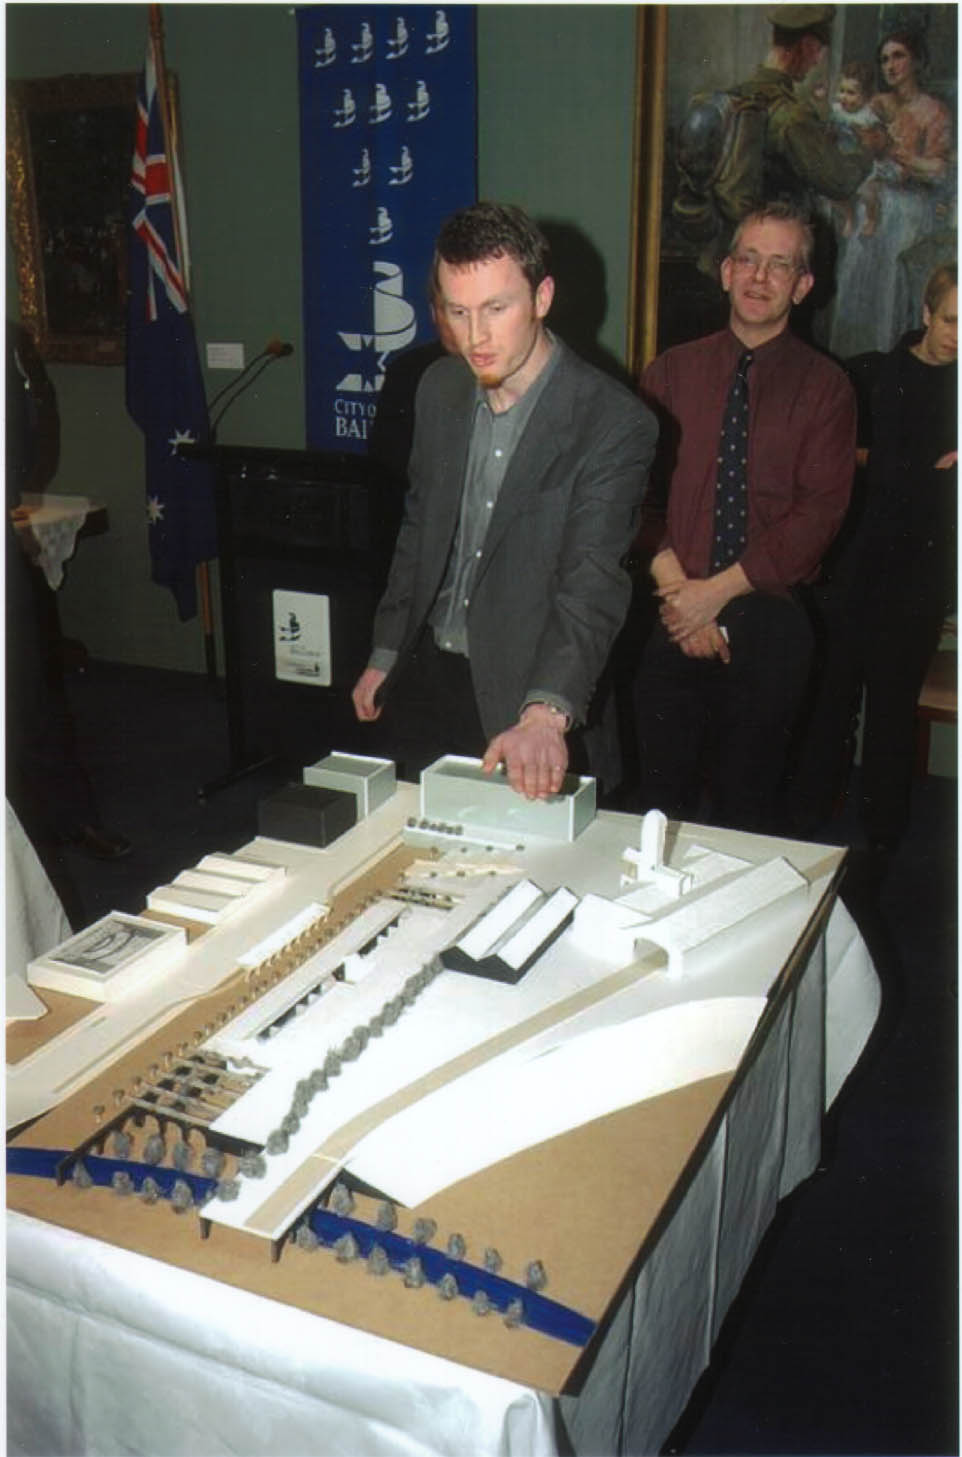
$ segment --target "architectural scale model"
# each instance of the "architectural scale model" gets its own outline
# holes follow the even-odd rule
[[[638,1222],[616,1228],[597,1258],[583,1258],[583,1216],[569,1186],[588,1167],[641,1158],[637,1139],[669,1110],[679,1139],[662,1139],[639,1201],[653,1219],[728,1085],[765,1010],[771,988],[815,919],[842,856],[821,847],[727,835],[745,854],[719,849],[720,833],[595,811],[595,782],[572,777],[555,800],[529,804],[473,761],[444,758],[424,773],[419,787],[395,783],[393,764],[335,754],[304,772],[305,782],[355,797],[358,823],[325,849],[259,838],[237,853],[211,855],[148,898],[145,922],[181,928],[185,935],[155,968],[104,1003],[58,996],[38,967],[35,979],[52,1012],[8,1037],[7,1127],[24,1126],[7,1149],[10,1205],[150,1253],[159,1216],[180,1221],[162,1237],[163,1257],[348,1321],[550,1387],[558,1387],[594,1330],[639,1244]],[[424,1288],[479,1315],[497,1315],[483,1349],[426,1306],[404,1308],[403,1292]],[[322,1248],[330,1251],[322,1276],[291,1265]],[[356,1266],[382,1280],[351,1288],[343,1282]]]

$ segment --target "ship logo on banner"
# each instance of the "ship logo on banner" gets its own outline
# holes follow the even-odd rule
[[[368,351],[374,355],[373,368],[366,376],[357,371],[348,372],[338,381],[337,390],[355,393],[375,393],[380,389],[389,355],[406,347],[414,340],[417,330],[415,309],[403,296],[403,275],[397,266],[389,262],[375,261],[372,268],[379,277],[374,286],[374,334],[363,334],[356,332],[339,332],[339,339],[353,352]]]
[[[418,80],[415,98],[407,103],[408,120],[414,122],[424,120],[430,113],[430,96],[424,80]]]
[[[352,45],[351,64],[363,64],[369,61],[374,55],[374,38],[368,21],[363,21],[361,27],[361,33],[360,40]]]
[[[404,349],[436,339],[427,290],[435,236],[444,217],[476,199],[476,57],[474,7],[320,6],[298,10],[307,445],[318,450],[364,450],[390,360]]]
[[[336,45],[333,34],[330,28],[326,27],[323,33],[321,44],[315,48],[315,68],[321,68],[331,65],[336,59]]]
[[[377,212],[376,222],[370,227],[368,240],[371,245],[379,245],[389,242],[393,237],[393,224],[388,209],[384,206],[379,206]],[[375,298],[375,311],[378,302]]]
[[[352,125],[356,119],[356,105],[351,89],[345,88],[342,92],[341,105],[335,108],[334,115],[334,128],[342,128]]]
[[[372,125],[380,124],[389,120],[392,114],[392,105],[391,98],[384,83],[378,82],[375,87],[375,94],[374,101],[370,109],[369,119]]]
[[[400,160],[397,165],[390,165],[389,170],[391,174],[388,185],[393,186],[404,185],[410,181],[413,175],[413,161],[409,147],[406,144],[402,146]]]
[[[409,37],[406,25],[403,17],[399,16],[396,21],[394,36],[388,39],[387,46],[387,59],[396,60],[407,54]]]
[[[361,187],[369,185],[371,178],[371,162],[369,149],[365,147],[362,151],[359,165],[353,169],[354,176],[353,187]]]
[[[434,30],[427,36],[428,44],[426,50],[426,54],[435,54],[447,48],[450,41],[450,30],[444,10],[438,9],[435,13],[435,19]]]

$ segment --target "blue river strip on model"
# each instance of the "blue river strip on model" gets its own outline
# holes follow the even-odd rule
[[[520,1301],[523,1309],[523,1326],[578,1347],[585,1347],[595,1330],[595,1322],[529,1288],[396,1233],[317,1207],[305,1219],[323,1246],[329,1247],[348,1233],[355,1239],[360,1256],[366,1258],[376,1245],[383,1250],[392,1269],[400,1272],[411,1258],[420,1260],[426,1280],[436,1286],[446,1274],[454,1277],[459,1295],[470,1300],[482,1290],[493,1308],[504,1313],[513,1302]],[[162,1197],[169,1198],[176,1182],[188,1185],[196,1205],[206,1204],[216,1191],[218,1180],[184,1171],[138,1162],[87,1155],[76,1163],[82,1163],[94,1186],[111,1188],[115,1173],[127,1174],[135,1194],[147,1177],[154,1181]],[[12,1146],[7,1149],[6,1174],[53,1179],[72,1151]]]

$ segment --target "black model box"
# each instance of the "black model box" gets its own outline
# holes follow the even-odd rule
[[[258,833],[265,837],[323,848],[356,824],[357,802],[354,793],[311,785],[291,783],[258,802]]]

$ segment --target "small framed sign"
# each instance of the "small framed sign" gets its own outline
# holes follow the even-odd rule
[[[186,947],[186,933],[182,927],[166,925],[120,912],[111,912],[89,927],[29,963],[27,980],[32,986],[54,990],[100,1002],[114,1001],[144,986],[169,969]]]
[[[273,593],[273,613],[275,656],[275,675],[277,679],[309,686],[330,687],[332,682],[329,599],[326,595],[276,589]]]

